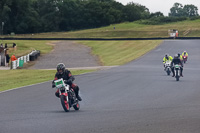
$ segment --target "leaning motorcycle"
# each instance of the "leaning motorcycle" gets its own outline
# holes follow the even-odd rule
[[[171,61],[167,60],[165,64],[165,70],[168,76],[169,74],[170,76],[171,70]]]
[[[175,66],[174,64],[174,69],[176,81],[179,81],[180,75],[180,71],[181,73],[180,68],[181,66],[177,64]]]
[[[80,108],[80,106],[77,98],[76,97],[75,93],[72,87],[71,89],[70,87],[67,83],[66,85],[64,81],[62,78],[54,81],[56,89],[60,90],[59,91],[59,95],[61,102],[61,104],[63,108],[66,112],[69,112],[71,107],[72,107],[76,110],[79,110]]]
[[[183,58],[183,62],[186,63],[187,59],[187,57],[188,56],[184,55],[181,57]]]

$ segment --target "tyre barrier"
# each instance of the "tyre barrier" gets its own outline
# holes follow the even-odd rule
[[[34,50],[36,51],[32,51],[30,54],[30,61],[35,61],[38,57],[39,55],[40,57],[40,51],[38,50]]]
[[[40,51],[39,50],[35,50],[30,53],[28,55],[17,58],[17,60],[11,62],[11,69],[17,69],[19,67],[23,67],[23,64],[30,61],[35,61],[38,57],[39,55],[40,57]]]

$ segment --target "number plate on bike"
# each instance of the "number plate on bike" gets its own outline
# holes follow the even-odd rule
[[[179,65],[175,65],[175,68],[179,68],[180,66]]]
[[[54,81],[56,88],[60,88],[64,86],[64,82],[63,79],[59,79]]]

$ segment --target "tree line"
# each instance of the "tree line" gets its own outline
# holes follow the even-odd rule
[[[178,3],[174,3],[173,7],[169,9],[171,10],[170,11],[169,16],[165,16],[160,12],[152,13],[150,14],[150,18],[142,20],[139,21],[139,23],[143,24],[154,25],[167,23],[181,21],[187,20],[191,20],[200,19],[198,12],[198,8],[195,6],[191,4],[189,5],[185,5],[183,6],[182,4]]]
[[[198,8],[195,6],[191,4],[189,5],[184,5],[183,7],[183,5],[179,3],[175,3],[171,9],[170,10],[169,16],[182,17],[190,17],[199,16],[198,12]]]
[[[113,0],[0,0],[0,22],[4,24],[3,29],[4,34],[9,34],[12,32],[19,34],[30,33],[34,33],[58,31],[68,31],[82,29],[95,28],[112,24],[124,22],[130,22],[143,19],[147,19],[152,18],[164,16],[161,12],[151,13],[150,14],[149,9],[142,5],[135,3],[131,2],[125,5],[122,4]],[[176,6],[172,8],[170,16],[178,16],[172,12],[178,12],[175,10],[179,10],[180,6]],[[199,15],[196,11],[194,15]],[[190,9],[186,8],[188,9],[184,11],[188,11]],[[194,9],[198,10],[197,8]]]

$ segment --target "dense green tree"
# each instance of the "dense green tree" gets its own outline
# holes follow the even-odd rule
[[[131,2],[126,5],[124,5],[114,0],[0,0],[0,23],[5,21],[4,29],[4,33],[8,34],[12,32],[19,33],[32,33],[41,32],[62,31],[77,30],[79,29],[94,28],[127,21],[131,22],[136,20],[152,18],[153,19],[158,19],[162,21],[168,21],[167,18],[164,18],[161,12],[152,13],[150,14],[148,9],[144,6],[136,3]],[[187,5],[183,7],[180,3],[175,3],[173,7],[170,10],[170,15],[173,16],[184,16],[184,15],[189,17],[198,15],[196,6],[191,5]]]
[[[11,11],[10,5],[11,7],[11,2],[13,1],[9,0],[1,0],[0,3],[0,20],[1,32],[0,32],[2,35],[2,21],[4,24],[4,33],[6,33],[8,29],[9,30],[11,28],[10,23],[9,25],[10,19],[9,15]]]
[[[183,6],[183,5],[179,3],[175,3],[171,9],[170,10],[169,16],[179,17],[183,17],[183,16],[187,17],[191,17],[198,16],[198,8],[195,6],[191,4],[192,5],[187,5]]]
[[[183,5],[179,3],[174,3],[173,7],[170,9],[170,11],[169,16],[173,16],[178,17],[183,16],[184,12],[183,9]]]
[[[185,5],[183,9],[185,14],[184,15],[184,16],[189,17],[199,16],[198,12],[198,8],[195,6],[191,4],[192,5]]]
[[[130,21],[130,22],[141,19],[142,18],[147,18],[149,15],[149,10],[144,6],[142,6],[138,4],[131,2],[129,3],[125,6],[123,10],[124,16],[125,21]]]
[[[40,27],[39,31],[45,32],[54,31],[60,31],[58,30],[59,24],[58,26],[59,22],[59,17],[58,15],[59,11],[57,6],[58,2],[61,2],[61,0],[35,0],[34,3],[34,8],[39,15],[38,20],[39,18],[40,22],[41,27]]]
[[[154,12],[156,13],[151,13],[150,16],[150,18],[155,17],[164,17],[163,13],[159,12]]]

